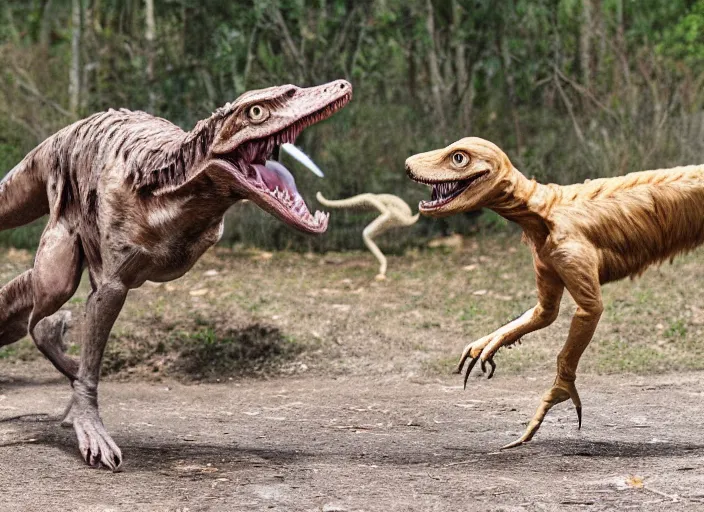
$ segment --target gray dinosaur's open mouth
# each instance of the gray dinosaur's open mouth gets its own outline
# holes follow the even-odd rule
[[[261,192],[266,194],[280,205],[286,208],[286,212],[283,213],[284,219],[294,226],[310,232],[324,232],[327,227],[329,214],[320,211],[310,212],[305,201],[297,189],[294,177],[283,164],[273,160],[266,160],[263,164],[259,163],[251,164],[251,168],[255,171],[254,184]],[[295,215],[295,219],[291,219],[291,214]]]
[[[245,196],[266,211],[298,230],[313,234],[320,234],[327,230],[329,214],[321,211],[311,212],[297,188],[294,177],[284,165],[274,160],[278,156],[282,144],[293,144],[304,129],[329,117],[342,108],[351,100],[351,93],[348,93],[307,116],[303,117],[286,128],[265,138],[252,140],[245,143],[231,154],[223,158],[238,168],[244,179]]]
[[[454,181],[434,182],[436,183],[421,180],[414,177],[415,181],[427,184],[431,186],[431,199],[428,201],[421,201],[419,204],[419,209],[424,212],[429,212],[440,208],[447,205],[452,201],[474,185],[487,175],[489,171],[484,171],[476,174],[466,179]]]
[[[244,180],[245,196],[263,209],[296,229],[312,234],[323,233],[327,228],[329,215],[320,211],[312,213],[297,188],[294,177],[284,165],[274,159],[278,154],[281,144],[295,141],[299,131],[295,126],[283,132],[262,140],[250,141],[231,158],[225,158],[238,167]]]
[[[298,190],[293,176],[286,167],[279,162],[275,161],[283,144],[292,144],[304,129],[331,116],[346,105],[351,99],[351,93],[348,93],[322,107],[322,108],[300,119],[278,132],[266,137],[247,141],[239,146],[231,153],[217,156],[218,160],[225,163],[232,173],[238,185],[238,193],[250,200],[266,211],[292,227],[304,232],[315,234],[323,233],[327,229],[329,214],[319,211],[311,212]]]

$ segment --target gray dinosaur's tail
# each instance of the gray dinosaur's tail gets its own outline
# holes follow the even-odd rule
[[[11,170],[0,182],[0,231],[14,228],[28,223],[41,217],[49,212],[49,208],[45,180],[42,173],[34,166],[34,160],[31,153]]]
[[[351,208],[365,210],[372,210],[376,208],[371,199],[371,194],[362,194],[339,200],[328,200],[322,196],[321,192],[317,192],[316,199],[324,206],[331,208]]]

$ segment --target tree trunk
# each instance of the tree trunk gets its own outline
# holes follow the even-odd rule
[[[77,115],[80,103],[81,87],[80,78],[81,80],[81,51],[83,7],[82,0],[72,0],[72,28],[71,51],[71,64],[69,72],[69,109],[72,114]]]
[[[516,144],[516,158],[520,164],[523,146],[522,133],[518,108],[518,100],[513,73],[511,57],[507,41],[506,27],[505,25],[499,38],[499,46],[501,57],[501,62],[512,120],[515,134]]]
[[[155,36],[156,30],[155,26],[154,5],[154,0],[145,0],[146,20],[146,28],[145,33],[147,57],[146,74],[148,90],[148,111],[154,112],[156,100],[156,95],[154,91],[154,84]]]
[[[409,97],[413,104],[417,101],[417,88],[418,74],[416,58],[416,54],[418,50],[415,37],[411,37],[407,39],[408,43],[407,51],[407,65],[406,69],[407,75],[407,82]],[[403,10],[403,18],[405,26],[412,27],[415,22],[415,17],[410,7],[406,6]]]
[[[582,13],[580,29],[580,65],[582,77],[582,83],[586,89],[591,89],[591,63],[592,21],[592,9],[591,0],[582,0]]]
[[[428,61],[431,85],[431,92],[434,103],[436,117],[442,131],[446,126],[446,122],[443,105],[443,94],[444,86],[437,54],[434,14],[434,9],[431,0],[427,0],[426,4],[427,12],[426,28],[430,42],[430,47],[428,53]]]
[[[462,20],[461,8],[456,0],[452,1],[452,24],[451,35],[453,39],[452,43],[455,51],[455,65],[457,100],[459,108],[459,119],[461,128],[464,133],[471,133],[473,90],[470,73],[468,70],[466,58],[466,44],[461,30]]]
[[[48,48],[49,46],[52,24],[51,10],[52,6],[52,0],[45,0],[42,7],[42,14],[41,20],[39,41],[41,46],[44,48]]]

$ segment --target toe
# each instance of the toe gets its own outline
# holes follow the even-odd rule
[[[119,471],[122,461],[122,455],[120,450],[107,432],[99,419],[79,417],[74,422],[74,427],[77,435],[80,452],[87,464],[93,467],[103,467],[108,468],[113,471]]]
[[[519,439],[507,444],[500,448],[500,450],[505,450],[517,447],[522,445],[526,443],[523,438],[519,438]]]
[[[465,390],[466,388],[469,376],[473,368],[478,360],[478,358],[473,358],[470,362],[467,368],[466,372],[464,376],[464,380],[463,384]]]

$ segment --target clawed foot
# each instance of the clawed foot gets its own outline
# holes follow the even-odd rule
[[[581,429],[582,419],[582,410],[581,401],[577,392],[574,382],[563,381],[557,378],[552,388],[543,396],[541,404],[533,417],[529,423],[524,434],[518,439],[502,447],[501,450],[517,447],[530,441],[533,437],[540,427],[547,413],[553,406],[570,398],[574,403],[578,418],[578,428]]]
[[[97,413],[88,412],[90,413],[79,415],[74,415],[73,420],[73,425],[78,439],[79,449],[84,460],[91,466],[108,468],[114,472],[119,471],[122,463],[122,456],[121,451],[109,435]]]

